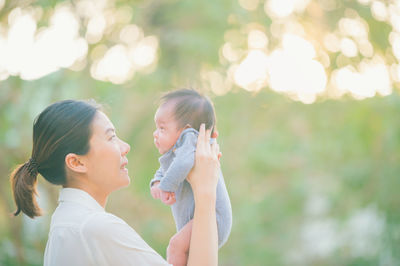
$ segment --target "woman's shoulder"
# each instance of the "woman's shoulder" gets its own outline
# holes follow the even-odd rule
[[[102,213],[97,213],[90,218],[84,225],[81,229],[82,234],[86,241],[94,243],[108,243],[108,245],[113,243],[117,243],[126,241],[136,246],[149,247],[136,231],[123,220],[115,215],[105,212]]]
[[[122,219],[110,213],[105,212],[94,215],[86,224],[84,228],[82,228],[82,234],[87,246],[93,250],[101,251],[102,255],[110,261],[121,262],[114,265],[132,265],[128,263],[134,262],[134,264],[145,265],[150,261],[152,265],[166,265],[165,260],[146,243],[135,230],[131,227]]]
[[[106,212],[97,212],[93,214],[92,214],[83,225],[81,229],[84,232],[90,234],[92,233],[99,234],[111,232],[115,229],[123,228],[125,227],[129,227],[129,226],[125,221],[118,217],[110,213]],[[132,227],[131,229],[134,231]]]

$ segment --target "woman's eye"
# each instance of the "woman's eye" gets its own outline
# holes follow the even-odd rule
[[[112,135],[110,138],[110,140],[114,139],[116,136],[117,135]]]

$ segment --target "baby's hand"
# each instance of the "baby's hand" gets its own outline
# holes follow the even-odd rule
[[[160,182],[158,181],[156,181],[156,183],[155,181],[151,187],[151,194],[154,199],[161,199],[161,189],[158,187]]]
[[[169,192],[161,190],[161,199],[164,204],[169,205],[173,205],[176,201],[175,197],[175,193],[173,192]]]

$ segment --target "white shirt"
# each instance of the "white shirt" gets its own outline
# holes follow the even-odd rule
[[[59,204],[52,216],[49,235],[44,257],[44,265],[68,266],[93,265],[170,265],[157,253],[127,224],[121,219],[105,211],[97,201],[86,192],[82,190],[70,188],[65,188],[61,190],[59,198]]]

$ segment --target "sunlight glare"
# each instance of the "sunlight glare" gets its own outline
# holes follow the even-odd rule
[[[357,56],[358,52],[358,49],[355,43],[352,39],[348,38],[343,38],[342,40],[341,38],[340,44],[341,52],[347,57],[353,57]]]
[[[400,34],[395,32],[392,32],[390,35],[390,42],[392,46],[392,51],[394,56],[400,61]]]
[[[8,32],[5,57],[4,62],[5,60],[8,71],[11,75],[16,75],[20,74],[23,70],[26,64],[26,59],[30,57],[32,53],[32,48],[34,41],[34,37],[36,30],[36,22],[30,14],[22,14],[14,18],[9,19],[10,23],[10,27]]]
[[[295,11],[299,13],[303,12],[310,2],[312,0],[266,0],[264,7],[264,10],[266,14],[272,17],[283,18],[290,16]]]
[[[365,39],[368,35],[368,29],[366,25],[361,21],[359,19],[343,18],[339,20],[339,28],[340,32],[348,36],[350,36],[357,39],[361,38]]]
[[[255,28],[253,31],[252,29],[248,35],[248,47],[251,49],[263,49],[267,47],[268,43],[268,38],[265,33],[259,30],[255,30]]]
[[[135,43],[142,38],[143,38],[143,30],[138,26],[134,24],[131,24],[124,26],[120,32],[120,34],[119,36],[121,41],[129,45],[131,45]]]
[[[315,50],[312,44],[306,40],[298,36],[292,35],[285,35],[283,42],[283,49],[277,49],[270,55],[268,68],[270,79],[270,85],[273,90],[290,94],[295,94],[294,98],[306,103],[310,103],[314,102],[316,98],[316,94],[322,93],[325,89],[327,81],[326,73],[322,64],[313,58],[316,56]]]
[[[259,4],[259,0],[239,0],[239,3],[242,8],[247,10],[250,11],[256,10]]]
[[[333,33],[329,33],[327,34],[326,34],[323,40],[323,43],[326,49],[331,52],[335,53],[339,51],[340,51],[340,41],[338,37],[334,34]]]
[[[98,42],[102,39],[104,30],[105,30],[106,26],[106,21],[103,15],[96,15],[98,16],[93,16],[89,21],[87,26],[86,39],[88,43],[93,44]]]
[[[360,53],[365,57],[372,57],[374,53],[374,50],[372,45],[369,41],[365,39],[366,40],[360,40],[358,43]]]
[[[371,11],[372,15],[376,20],[381,21],[385,21],[388,17],[388,11],[386,6],[383,2],[379,1],[373,1],[371,7]]]
[[[268,59],[267,55],[263,52],[259,50],[251,50],[245,59],[241,62],[239,66],[236,70],[234,76],[234,80],[237,85],[249,91],[259,91],[262,87],[266,85],[267,77],[267,63]]]
[[[224,58],[230,62],[236,62],[240,57],[239,53],[232,47],[232,43],[231,42],[227,42],[223,45],[222,50],[222,54]]]
[[[135,65],[139,68],[143,68],[148,66],[155,62],[156,58],[156,54],[158,47],[158,41],[157,37],[153,36],[148,36],[144,38],[143,38],[131,52],[130,50],[130,57]]]
[[[120,84],[124,82],[128,79],[133,75],[132,65],[128,58],[127,51],[126,47],[122,45],[115,45],[108,50],[102,59],[92,65],[91,73],[94,78],[105,81],[110,81],[116,84]]]
[[[271,16],[274,17],[283,18],[288,16],[291,15],[295,8],[295,1],[297,0],[266,0],[264,8],[266,13]]]
[[[360,70],[359,72],[353,68],[349,66],[342,68],[338,70],[335,76],[335,81],[337,86],[340,90],[345,92],[349,92],[357,99],[362,99],[376,96],[377,91],[380,95],[385,96],[392,94],[392,87],[388,68],[385,64],[377,62],[376,60],[372,60],[371,62],[367,61],[363,61],[359,66]]]

